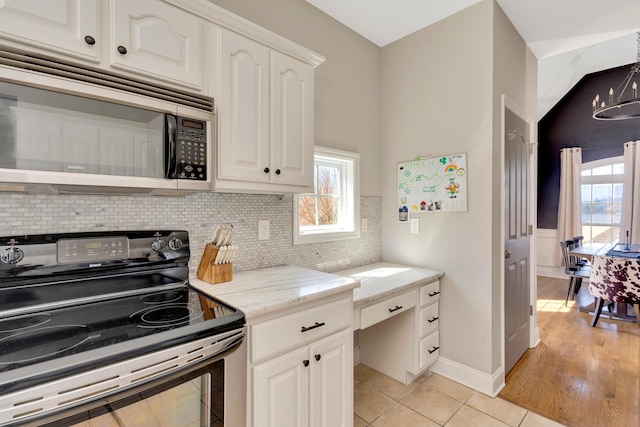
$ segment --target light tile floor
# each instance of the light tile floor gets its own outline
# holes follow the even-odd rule
[[[427,373],[407,386],[363,364],[354,367],[354,427],[508,427],[558,427],[562,425],[499,398],[492,398],[436,374]]]

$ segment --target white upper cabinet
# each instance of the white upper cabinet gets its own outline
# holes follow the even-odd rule
[[[269,152],[269,49],[265,46],[229,31],[224,30],[220,32],[221,45],[220,56],[221,70],[220,74],[221,84],[218,101],[218,118],[220,125],[220,135],[218,151],[218,178],[228,180],[236,180],[268,183],[270,175],[269,170],[270,163]]]
[[[100,31],[97,0],[5,0],[0,2],[0,37],[33,46],[37,48],[94,62],[99,62],[99,47]]]
[[[205,35],[205,21],[194,15],[166,3],[155,0],[110,0],[110,64],[114,67],[199,89],[202,87],[203,76],[202,55],[203,42]]]
[[[215,186],[216,190],[228,190],[266,192],[306,192],[313,189],[313,119],[314,73],[313,66],[271,49],[261,44],[230,31],[222,30],[220,34],[220,83],[218,116],[220,121],[220,135],[218,143],[217,176]]]
[[[314,71],[312,67],[281,53],[272,51],[271,56],[271,156],[270,165],[274,172],[270,175],[272,183],[311,187],[313,183],[314,131],[313,125],[314,103]]]

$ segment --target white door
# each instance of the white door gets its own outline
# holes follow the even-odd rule
[[[530,296],[530,271],[529,220],[530,156],[530,131],[528,123],[508,108],[505,108],[504,139],[505,143],[505,279],[504,299],[505,303],[505,373],[509,372],[528,348],[530,340],[531,303]]]
[[[271,183],[297,185],[313,187],[313,160],[314,138],[313,120],[314,96],[314,71],[312,67],[286,55],[276,52],[271,52],[271,156]]]
[[[111,21],[109,55],[111,66],[155,77],[170,82],[201,90],[203,80],[202,59],[205,21],[198,17],[166,3],[154,0],[111,0]]]
[[[309,380],[310,363],[307,345],[302,348],[258,365],[253,368],[253,427],[304,427],[309,425]]]
[[[100,43],[100,39],[97,9],[97,0],[5,0],[0,3],[0,32],[3,37],[59,53],[97,62]]]
[[[311,427],[343,427],[350,426],[353,421],[353,350],[352,330],[347,330],[310,345],[310,357],[312,369],[310,403]]]
[[[265,46],[226,30],[220,30],[221,48],[220,56],[221,72],[221,81],[225,82],[220,89],[218,116],[220,123],[220,138],[218,142],[218,157],[217,162],[218,178],[268,183],[270,174],[269,145],[269,49]]]

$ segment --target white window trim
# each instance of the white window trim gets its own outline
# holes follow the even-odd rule
[[[314,150],[314,166],[316,158],[331,161],[345,162],[347,170],[343,177],[343,185],[352,192],[354,198],[344,197],[343,204],[344,202],[343,210],[346,211],[346,215],[352,218],[352,229],[343,231],[335,231],[317,232],[302,234],[299,231],[299,208],[298,195],[294,195],[293,200],[293,244],[295,245],[333,241],[358,238],[360,237],[360,228],[359,224],[360,214],[359,171],[359,153],[355,153],[336,149],[316,146]]]
[[[610,175],[601,175],[581,176],[581,185],[583,184],[590,185],[599,184],[624,183],[624,174],[612,174]],[[624,163],[624,156],[617,156],[597,160],[585,163],[583,163],[581,169],[582,171],[615,164],[620,163]],[[611,224],[592,222],[588,223],[584,223],[583,226],[588,225],[591,227],[601,227],[616,226],[620,227],[619,223]],[[613,244],[618,241],[615,237]]]

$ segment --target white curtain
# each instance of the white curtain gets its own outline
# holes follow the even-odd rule
[[[640,141],[632,141],[624,144],[624,173],[622,207],[620,227],[620,242],[626,242],[627,238],[626,233],[629,232],[629,241],[632,243],[640,243]]]
[[[556,246],[556,264],[560,267],[563,263],[562,253],[560,249],[559,241],[566,240],[582,234],[581,209],[581,182],[582,152],[581,148],[566,148],[561,150],[560,181],[560,188],[557,231],[558,243]]]

